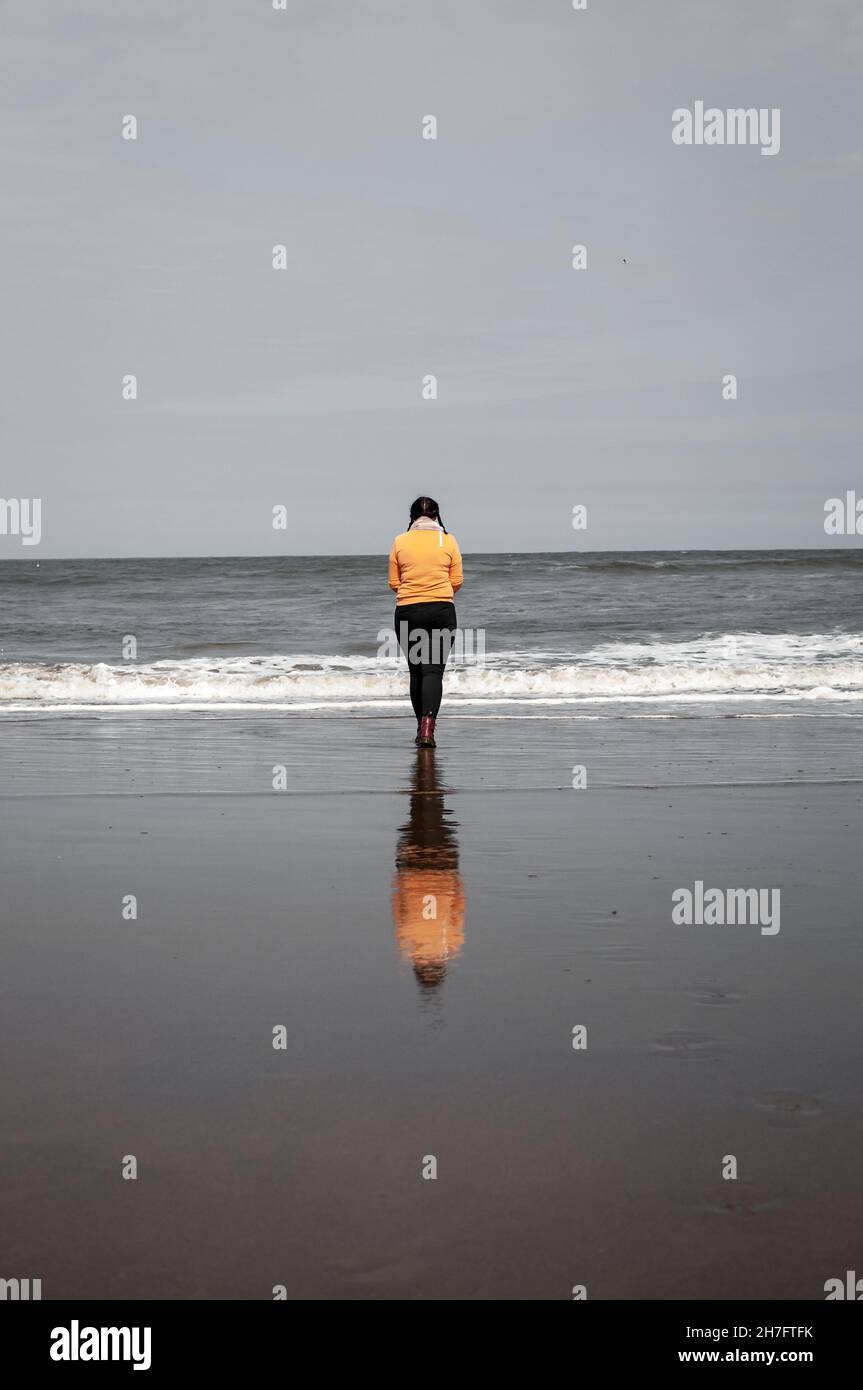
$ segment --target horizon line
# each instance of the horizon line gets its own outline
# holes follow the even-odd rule
[[[749,553],[776,554],[795,551],[835,553],[848,553],[863,552],[863,546],[838,546],[822,545],[797,546],[649,547],[584,550],[580,549],[524,550],[462,550],[463,556],[504,555],[575,555],[580,556],[650,554],[669,554],[667,555]],[[356,558],[385,558],[388,552],[375,550],[370,552],[356,552],[222,553],[181,554],[167,552],[151,554],[119,555],[68,555],[46,556],[42,562],[34,555],[0,556],[0,563],[93,561],[100,562],[178,559],[183,560],[283,559]]]

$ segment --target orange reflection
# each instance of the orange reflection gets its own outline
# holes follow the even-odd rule
[[[439,784],[434,748],[420,748],[418,752],[412,776],[409,819],[400,831],[396,851],[396,870],[393,881],[392,908],[396,940],[403,960],[411,962],[418,982],[425,990],[434,990],[443,982],[448,966],[461,952],[464,940],[465,895],[458,863],[457,823],[450,820]]]

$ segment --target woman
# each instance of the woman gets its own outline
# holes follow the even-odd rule
[[[435,747],[435,724],[441,702],[443,673],[457,623],[453,599],[463,582],[462,561],[458,545],[443,526],[437,502],[427,497],[418,497],[411,506],[409,529],[395,538],[389,557],[389,586],[396,592],[395,631],[410,668],[410,697],[417,723],[416,744]]]

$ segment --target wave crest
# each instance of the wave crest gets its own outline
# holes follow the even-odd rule
[[[713,635],[686,642],[605,643],[582,654],[551,652],[501,652],[487,657],[484,666],[454,663],[446,673],[446,697],[452,701],[586,702],[640,700],[668,702],[714,698],[863,699],[863,636],[855,634],[808,635],[743,633]],[[286,706],[402,701],[407,693],[405,664],[393,660],[308,654],[291,656],[198,658],[119,666],[102,663],[10,663],[0,667],[0,710],[90,707],[161,707]]]

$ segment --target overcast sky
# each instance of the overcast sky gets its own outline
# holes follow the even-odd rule
[[[37,551],[0,536],[0,557],[385,552],[417,492],[431,492],[465,551],[825,545],[824,499],[863,485],[861,453],[861,76],[863,9],[858,0],[595,0],[580,12],[567,0],[289,0],[284,13],[267,0],[5,0],[2,7],[3,361],[4,428],[0,496],[42,498],[44,539]],[[673,110],[705,105],[781,109],[781,150],[772,157],[751,146],[676,146],[671,139]],[[739,400],[722,400],[724,374],[738,376]],[[572,532],[571,510],[587,505],[588,531]],[[122,401],[122,377],[137,375],[139,399]],[[288,531],[271,529],[275,504],[289,508]],[[572,270],[573,244],[588,246],[587,270]],[[425,374],[438,377],[438,400],[421,399]],[[438,140],[421,139],[423,116],[437,118]],[[138,140],[122,140],[122,118],[137,117]],[[272,269],[272,247],[287,246],[288,269]]]

